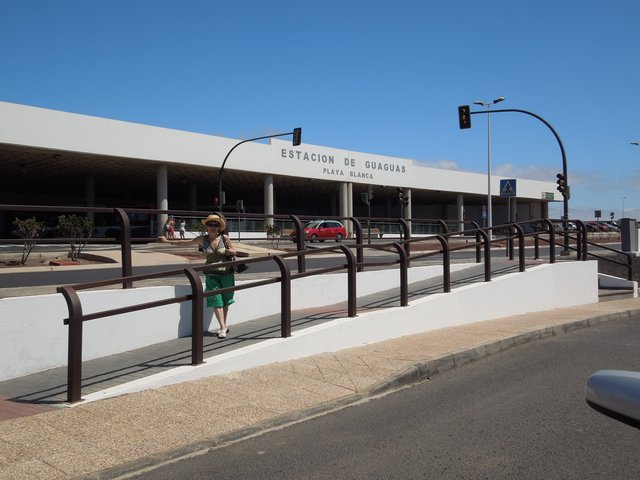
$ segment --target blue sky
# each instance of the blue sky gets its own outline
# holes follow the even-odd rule
[[[456,106],[503,96],[507,99],[497,107],[530,110],[550,122],[563,140],[567,155],[571,188],[570,217],[591,220],[596,209],[622,217],[640,217],[640,148],[629,144],[640,139],[640,61],[637,56],[640,3],[636,0],[447,0],[325,0],[321,2],[285,0],[236,0],[232,2],[196,0],[0,0],[0,57],[4,66],[0,81],[0,100],[91,115],[241,139],[303,128],[303,142],[417,160],[428,165],[479,172],[487,172],[487,115],[472,115],[472,129],[459,131]],[[496,113],[491,116],[493,174],[553,181],[561,168],[561,153],[551,132],[538,120],[519,113]],[[562,211],[560,202],[550,210],[558,218]]]

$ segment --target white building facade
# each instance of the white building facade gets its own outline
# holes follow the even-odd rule
[[[0,204],[14,204],[149,208],[185,210],[212,210],[217,196],[219,169],[227,153],[239,140],[20,105],[0,101]],[[327,216],[367,216],[370,210],[361,200],[361,193],[371,191],[371,216],[475,221],[482,226],[487,197],[487,174],[431,168],[418,161],[307,144],[294,147],[289,139],[271,139],[270,143],[249,142],[234,150],[226,164],[223,178],[226,197],[225,211],[235,211],[240,200],[246,212]],[[500,177],[494,176],[491,180],[494,225],[519,220],[547,217],[548,202],[561,200],[553,182],[518,179],[516,197],[500,197]],[[410,204],[402,210],[397,202],[399,188]]]

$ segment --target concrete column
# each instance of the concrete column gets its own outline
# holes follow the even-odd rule
[[[347,211],[346,216],[353,216],[353,185],[350,181],[347,185]],[[348,222],[344,222],[347,230],[348,236],[350,239],[353,235],[354,230],[353,226],[350,221]]]
[[[539,202],[541,214],[540,217],[543,218],[549,218],[549,203],[547,202]]]
[[[348,188],[348,183],[344,182],[339,185],[339,216],[344,217],[348,216],[349,207]],[[349,234],[350,226],[348,223],[344,225],[347,230],[347,234]]]
[[[269,215],[274,215],[274,207],[275,203],[274,198],[274,182],[273,175],[265,175],[264,178],[264,214]],[[274,224],[273,218],[266,218],[265,221],[265,226]]]
[[[85,179],[85,206],[90,207],[95,207],[95,177],[91,176],[87,176]],[[95,213],[90,211],[87,215],[88,219],[93,222],[95,219]]]
[[[189,209],[194,211],[198,210],[198,191],[197,184],[193,183],[192,182],[189,186]]]
[[[463,221],[464,221],[464,196],[462,193],[458,193],[456,199],[456,220],[460,221],[458,228],[459,231],[463,231],[465,228]]]
[[[166,165],[159,165],[156,171],[156,204],[158,209],[163,210],[168,210],[169,206],[168,197],[168,169]],[[158,235],[163,235],[167,232],[163,231],[166,220],[167,222],[168,214],[158,214],[158,223],[156,227],[157,229]]]
[[[411,189],[409,188],[403,188],[404,197],[409,199],[409,201],[406,207],[404,207],[404,218],[409,220],[412,216],[412,208],[411,193]],[[410,230],[411,228],[411,222],[408,222],[409,226]]]

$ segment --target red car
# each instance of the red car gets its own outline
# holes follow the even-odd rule
[[[337,242],[339,242],[346,237],[346,229],[340,222],[333,220],[315,220],[304,225],[303,230],[305,235],[305,239],[314,242],[318,241],[322,242],[327,239],[333,239]],[[293,242],[297,242],[295,229],[290,234]]]

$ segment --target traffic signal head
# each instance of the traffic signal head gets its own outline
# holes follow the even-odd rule
[[[466,105],[458,107],[459,124],[460,129],[466,129],[471,128],[470,106]]]
[[[294,128],[293,133],[293,146],[299,146],[301,143],[301,131],[302,129],[298,127],[299,128]]]
[[[401,188],[397,188],[398,202],[401,205],[405,204],[404,203],[404,193],[402,189]]]
[[[557,189],[561,194],[565,195],[567,191],[567,187],[566,178],[563,173],[558,173],[557,176]]]

